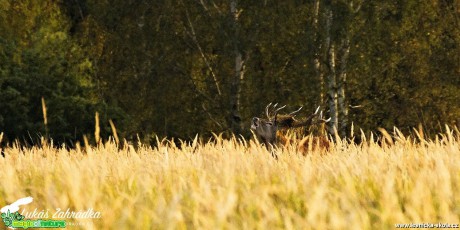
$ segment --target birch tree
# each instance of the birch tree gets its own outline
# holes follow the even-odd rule
[[[346,97],[347,93],[346,89],[347,77],[347,65],[349,57],[351,38],[353,37],[352,24],[355,16],[360,10],[363,1],[341,1],[337,2],[316,0],[314,4],[313,30],[315,30],[314,37],[315,48],[314,61],[315,72],[320,82],[321,89],[320,100],[320,104],[327,104],[328,108],[328,112],[331,120],[328,124],[328,131],[330,135],[334,137],[338,135],[345,138],[348,125],[348,110],[349,106]],[[338,12],[342,13],[341,16]]]
[[[235,61],[234,66],[234,74],[231,82],[230,95],[230,125],[232,132],[236,134],[240,134],[242,130],[241,118],[240,111],[241,83],[244,78],[244,67],[245,69],[240,43],[240,33],[239,16],[241,12],[238,8],[238,0],[230,0],[230,8],[232,23],[233,28],[232,39],[234,50],[234,57]]]

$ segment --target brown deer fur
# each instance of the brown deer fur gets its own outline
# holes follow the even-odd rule
[[[285,106],[278,108],[276,104],[272,106],[271,103],[266,108],[266,113],[267,119],[255,117],[252,120],[251,128],[258,139],[262,143],[271,151],[272,155],[276,158],[276,155],[273,150],[272,146],[280,146],[287,147],[292,145],[296,145],[296,149],[304,155],[308,154],[310,152],[315,152],[319,150],[322,154],[330,149],[330,142],[324,134],[324,123],[329,121],[322,118],[322,112],[318,113],[319,108],[311,115],[304,119],[296,120],[295,115],[301,108],[288,114],[278,114],[279,111],[285,107]],[[308,131],[309,135],[307,135],[301,139],[296,139],[296,135],[282,134],[281,130],[286,130],[290,131],[297,128],[301,128]],[[313,133],[319,133],[319,135],[313,135]],[[271,113],[270,109],[275,110]]]
[[[295,136],[289,135],[283,135],[280,131],[277,134],[277,140],[279,144],[285,148],[290,147],[288,146],[294,145],[298,152],[305,156],[310,153],[318,152],[322,154],[326,153],[330,148],[330,142],[328,138],[324,136],[317,136],[309,135],[305,136],[301,139],[297,139]]]

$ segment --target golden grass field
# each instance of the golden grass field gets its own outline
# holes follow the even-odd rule
[[[431,140],[408,138],[396,133],[383,147],[369,138],[360,144],[335,143],[327,155],[322,156],[313,152],[305,157],[297,154],[295,148],[278,149],[279,160],[273,159],[265,148],[252,141],[218,139],[214,142],[196,141],[180,148],[166,141],[154,148],[145,146],[135,149],[128,145],[119,150],[113,142],[86,149],[70,150],[48,147],[21,148],[15,145],[4,149],[6,157],[0,157],[0,207],[26,196],[34,197],[34,201],[26,206],[26,210],[47,210],[51,214],[58,208],[76,210],[92,209],[101,212],[101,219],[68,219],[68,222],[81,223],[81,227],[67,226],[72,229],[394,229],[397,223],[460,223],[460,139],[458,133],[448,130],[437,139]]]

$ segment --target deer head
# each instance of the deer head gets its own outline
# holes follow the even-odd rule
[[[273,105],[273,107],[271,103],[266,106],[265,110],[267,118],[268,119],[264,119],[256,117],[252,118],[251,128],[256,136],[260,142],[265,144],[267,148],[269,145],[273,146],[276,142],[276,134],[278,127],[277,115],[279,111],[285,107],[284,106],[277,108],[277,104]]]

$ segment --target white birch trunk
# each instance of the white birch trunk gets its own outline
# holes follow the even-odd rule
[[[329,111],[329,115],[331,119],[328,125],[328,132],[331,136],[335,138],[338,130],[338,116],[337,87],[336,64],[336,57],[335,44],[331,40],[331,29],[333,17],[331,6],[327,6],[325,10],[326,15],[325,36],[325,46],[327,49],[327,65],[328,69],[327,84],[327,95]]]
[[[325,100],[324,89],[324,72],[322,71],[321,58],[322,60],[323,56],[321,53],[323,46],[322,42],[320,41],[319,34],[319,22],[320,0],[315,0],[314,7],[313,29],[314,31],[314,43],[316,47],[315,48],[316,50],[314,54],[314,64],[316,76],[319,78],[320,91],[320,95],[319,102],[320,100],[320,105],[323,105]]]
[[[338,77],[338,103],[339,115],[341,122],[339,129],[339,134],[342,138],[346,137],[346,130],[348,123],[348,107],[346,101],[346,86],[347,68],[347,64],[350,51],[350,40],[346,37],[343,41],[342,45],[339,70]]]
[[[233,78],[231,83],[230,98],[230,126],[233,133],[238,134],[242,133],[242,125],[240,113],[240,103],[241,87],[241,83],[244,78],[244,63],[239,43],[239,11],[237,5],[237,0],[230,0],[230,9],[232,17],[233,31],[233,40],[235,60],[234,73]]]
[[[329,73],[327,81],[328,83],[328,93],[327,91],[329,110],[331,119],[328,125],[328,129],[330,134],[334,137],[336,136],[338,129],[338,119],[339,121],[338,112],[338,102],[337,87],[336,64],[335,60],[336,56],[335,45],[331,44],[329,51]]]

